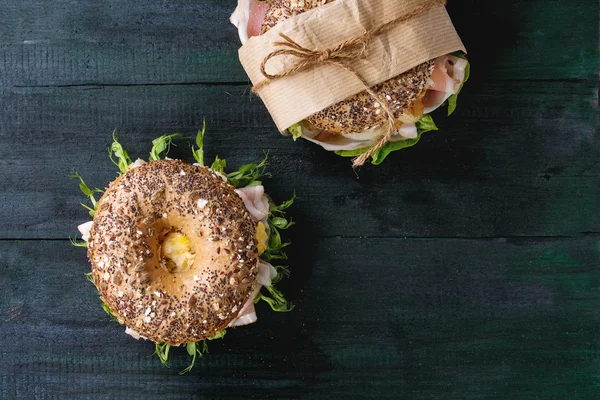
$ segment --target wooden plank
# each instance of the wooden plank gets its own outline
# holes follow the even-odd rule
[[[209,157],[225,156],[233,167],[262,158],[262,150],[271,149],[270,157],[274,176],[267,184],[275,199],[284,200],[295,190],[300,198],[293,213],[305,232],[321,237],[341,235],[360,236],[426,237],[567,236],[597,231],[600,224],[600,144],[596,90],[592,83],[476,82],[462,93],[457,114],[447,118],[441,111],[434,115],[441,131],[426,135],[416,147],[394,154],[380,167],[363,167],[356,176],[349,161],[303,141],[295,142],[279,135],[260,101],[241,86],[192,86],[52,88],[22,88],[0,99],[6,106],[0,128],[0,148],[5,149],[0,162],[3,178],[0,182],[0,238],[64,238],[75,232],[75,225],[86,218],[76,183],[66,177],[76,167],[92,186],[104,187],[115,175],[115,169],[106,156],[112,130],[118,128],[120,140],[133,157],[147,157],[151,139],[177,130],[191,137],[206,118],[208,127],[206,150]],[[187,144],[175,149],[171,155],[191,160]]]
[[[149,358],[153,345],[132,340],[100,308],[94,288],[82,277],[88,268],[84,249],[72,248],[67,241],[0,241],[0,334],[4,339],[0,355],[1,398],[85,399],[98,397],[140,399],[159,394],[174,399],[217,398],[324,398],[332,395],[356,398],[481,399],[590,399],[597,395],[596,381],[600,348],[600,269],[599,237],[568,239],[429,240],[321,238],[313,240],[308,236],[291,248],[292,278],[281,287],[298,306],[289,314],[270,313],[264,304],[258,305],[259,321],[251,326],[230,330],[224,340],[210,343],[210,352],[187,377],[176,375],[188,360],[183,351],[173,350],[171,370],[163,368],[156,358]]]
[[[127,84],[139,84],[211,81],[215,82],[246,81],[246,76],[237,59],[239,41],[235,27],[227,21],[236,4],[230,1],[216,0],[197,2],[177,0],[166,3],[162,2],[82,1],[57,0],[50,8],[43,0],[27,1],[27,6],[11,2],[0,7],[0,20],[5,21],[0,42],[0,63],[8,73],[0,77],[1,86],[10,85]]]
[[[168,2],[127,2],[125,7],[122,1],[53,1],[51,8],[45,0],[29,0],[26,7],[17,2],[6,2],[0,9],[0,18],[4,23],[0,30],[0,87],[48,85],[110,85],[221,82],[247,82],[247,78],[237,59],[238,39],[236,29],[227,21],[236,1],[213,0],[200,2],[177,0]],[[467,1],[449,2],[449,11],[468,49],[473,66],[473,74],[484,80],[596,80],[598,71],[598,2],[591,0],[555,0],[540,2],[516,0],[500,2]]]

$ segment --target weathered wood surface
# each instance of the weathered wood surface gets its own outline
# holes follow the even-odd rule
[[[539,240],[403,239],[317,238],[301,240],[300,227],[293,237],[298,245],[293,252],[294,277],[283,287],[298,307],[290,314],[273,314],[263,303],[258,306],[259,321],[252,326],[230,330],[224,340],[210,342],[210,352],[188,376],[176,375],[188,360],[184,350],[174,351],[170,371],[151,358],[152,344],[131,340],[116,323],[108,322],[91,285],[81,278],[87,267],[84,252],[63,241],[4,241],[0,246],[4,259],[0,277],[2,316],[0,321],[2,380],[2,395],[6,398],[84,399],[93,398],[145,399],[154,394],[173,399],[216,398],[369,398],[469,399],[510,398],[535,399],[593,399],[597,391],[600,315],[598,238]]]
[[[597,133],[597,120],[589,104],[593,99],[592,84],[545,83],[543,88],[534,83],[481,83],[476,94],[473,87],[466,88],[455,115],[449,118],[437,113],[441,130],[426,136],[414,149],[393,155],[381,167],[363,167],[357,180],[348,160],[322,151],[309,143],[292,141],[278,135],[260,101],[250,97],[245,86],[217,86],[54,88],[17,89],[5,97],[9,112],[1,129],[0,148],[6,149],[0,163],[8,173],[0,183],[0,219],[4,224],[3,236],[13,238],[63,238],[74,232],[75,223],[87,215],[76,207],[81,198],[76,183],[66,178],[75,167],[91,185],[102,187],[114,178],[116,171],[107,156],[112,130],[117,128],[123,145],[134,156],[147,157],[152,138],[176,131],[192,136],[207,118],[207,153],[227,157],[232,165],[259,159],[264,149],[270,149],[271,168],[277,176],[269,182],[275,194],[284,196],[296,189],[299,199],[297,206],[306,218],[321,221],[313,233],[320,236],[351,235],[420,237],[561,236],[600,231],[600,166],[599,162],[600,137]],[[189,145],[183,144],[172,155],[192,160]]]
[[[469,51],[473,75],[460,97],[457,112],[447,119],[440,111],[434,116],[441,131],[426,135],[418,146],[393,155],[380,167],[363,167],[356,177],[348,161],[308,144],[280,137],[259,99],[250,95],[245,74],[236,59],[237,37],[227,19],[236,2],[230,0],[150,2],[108,1],[0,1],[0,338],[0,399],[293,398],[530,399],[597,399],[600,364],[600,125],[598,109],[599,3],[589,0],[450,1],[448,9]],[[132,156],[146,156],[153,137],[178,131],[191,137],[207,118],[207,154],[225,157],[232,166],[259,159],[268,148],[273,176],[266,184],[277,201],[297,191],[291,253],[292,278],[282,287],[298,307],[291,314],[274,314],[261,307],[257,325],[230,331],[224,340],[211,343],[211,351],[188,376],[177,376],[187,357],[177,354],[169,371],[151,357],[152,345],[131,339],[101,311],[94,290],[81,276],[88,268],[83,249],[72,248],[66,239],[86,217],[76,183],[67,177],[75,167],[90,185],[103,187],[116,173],[106,154],[114,128]],[[191,160],[188,146],[181,144],[171,155]]]

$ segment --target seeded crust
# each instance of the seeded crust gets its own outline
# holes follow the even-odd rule
[[[323,130],[336,134],[345,134],[360,133],[373,128],[382,126],[386,122],[387,118],[381,107],[365,90],[364,91],[343,101],[328,107],[308,118],[308,122],[316,129]],[[433,60],[422,64],[400,75],[374,87],[375,92],[381,97],[386,99],[390,105],[397,119],[404,113],[417,115],[421,110],[413,110],[418,100],[424,97],[426,87],[434,67],[435,62]],[[279,22],[319,6],[329,3],[335,0],[267,0],[269,7],[262,27],[261,34],[265,33]]]
[[[226,327],[237,315],[252,293],[257,271],[258,255],[256,239],[256,226],[240,197],[234,192],[235,188],[205,167],[195,166],[176,160],[161,160],[148,163],[127,172],[112,182],[99,201],[88,241],[88,257],[92,265],[93,278],[101,298],[114,313],[118,321],[154,342],[166,342],[174,345],[200,341]],[[171,261],[160,257],[160,238],[174,229],[190,238],[195,260],[188,271],[176,271]]]

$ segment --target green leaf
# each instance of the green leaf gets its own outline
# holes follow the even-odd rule
[[[265,176],[271,176],[271,174],[264,171],[267,164],[268,154],[267,152],[264,158],[258,165],[253,163],[244,165],[237,171],[230,173],[226,175],[230,184],[238,188],[243,187],[259,185],[261,184],[259,179]]]
[[[280,312],[290,312],[295,306],[286,300],[282,293],[278,290],[272,285],[270,286],[264,286],[268,291],[270,295],[266,295],[260,292],[257,295],[254,301],[256,304],[261,300],[267,302],[273,311]]]
[[[92,283],[94,283],[95,284],[93,276],[93,273],[91,272],[85,274],[86,279]]]
[[[287,260],[288,258],[287,254],[285,252],[281,251],[277,252],[277,254],[274,254],[270,253],[268,249],[260,256],[260,257],[266,261],[269,262],[273,260]]]
[[[203,166],[204,164],[204,157],[203,144],[204,136],[206,129],[206,122],[207,121],[203,120],[203,125],[202,129],[198,131],[195,141],[198,147],[196,150],[192,145],[192,152],[195,159],[197,163]]]
[[[171,345],[167,343],[155,343],[155,351],[152,355],[156,355],[160,358],[159,359],[163,365],[168,367],[168,362],[169,352]]]
[[[361,148],[353,150],[338,150],[334,152],[337,155],[344,157],[355,157],[360,155],[366,152],[371,147],[363,147],[365,148]]]
[[[451,115],[455,110],[457,106],[457,102],[458,96],[464,85],[470,77],[470,63],[467,63],[465,70],[465,75],[463,81],[460,86],[457,92],[449,97],[447,101],[448,101],[448,115]],[[456,54],[455,55],[460,58],[467,59],[461,51],[460,55]]]
[[[216,157],[210,168],[212,171],[220,173],[224,173],[225,170],[227,166],[226,161],[225,159],[220,159],[217,155]]]
[[[274,266],[274,267],[278,273],[272,280],[272,284],[276,284],[276,283],[280,282],[283,277],[289,277],[290,275],[289,267],[285,266]]]
[[[83,241],[76,241],[78,240],[74,237],[71,237],[70,235],[69,239],[72,245],[76,247],[82,247],[87,248],[87,242]]]
[[[194,343],[187,343],[186,348],[188,353],[192,358],[189,365],[183,370],[178,373],[181,375],[183,375],[191,371],[196,362],[196,358],[201,358],[204,353],[208,353],[208,347],[205,339],[201,342],[203,347],[200,347],[200,342]]]
[[[121,174],[126,172],[128,165],[132,163],[132,161],[128,154],[123,148],[121,144],[118,141],[116,137],[116,129],[112,134],[113,139],[113,143],[109,149],[109,156],[112,162],[118,167]],[[114,159],[116,156],[117,160]]]
[[[82,203],[80,203],[84,208],[88,209],[89,215],[93,217],[95,213],[97,206],[97,202],[95,198],[95,194],[102,193],[104,192],[98,188],[90,189],[81,176],[77,171],[73,170],[72,174],[70,176],[71,179],[78,179],[80,182],[79,187],[82,193],[89,198],[91,203],[92,203],[92,207],[86,205]]]
[[[112,321],[114,321],[118,322],[118,321],[115,315],[106,303],[102,302],[102,307],[105,312],[110,316]]]
[[[103,309],[108,315],[113,316],[113,314],[110,308],[104,303],[102,303],[102,307]]]
[[[424,114],[416,124],[417,130],[417,136],[418,137],[395,142],[388,142],[384,147],[374,154],[372,156],[372,164],[377,165],[381,164],[390,153],[399,150],[414,146],[416,144],[420,141],[421,135],[426,132],[438,130],[438,128],[429,114]],[[346,157],[354,157],[362,154],[371,147],[356,150],[346,151],[335,151],[336,154]]]
[[[88,210],[88,214],[93,218],[95,216],[96,208],[97,207],[93,207],[93,208],[84,204],[85,203],[80,203],[80,205]]]
[[[451,53],[453,56],[467,60],[466,54],[464,52],[460,51],[456,51]]]
[[[272,250],[277,250],[282,247],[280,246],[282,245],[281,238],[279,231],[273,226],[271,224],[271,234],[269,240],[269,248]]]
[[[196,343],[187,343],[186,348],[187,351],[190,356],[194,356],[196,353]]]
[[[153,146],[150,152],[150,158],[149,156],[150,161],[155,161],[161,159],[164,152],[164,157],[169,153],[171,145],[172,145],[175,138],[183,138],[183,135],[177,133],[169,135],[164,135],[152,141]]]
[[[424,114],[421,118],[416,124],[418,133],[422,134],[423,133],[431,131],[436,131],[439,129],[438,128],[433,120],[433,118],[428,114]]]
[[[287,229],[291,226],[295,224],[293,221],[289,221],[286,219],[282,217],[275,217],[271,219],[271,224],[280,229]]]
[[[294,191],[293,197],[288,200],[284,202],[279,205],[277,205],[271,202],[269,202],[269,214],[272,216],[277,213],[277,214],[282,215],[286,209],[287,209],[292,206],[294,202],[296,199],[296,194]]]
[[[303,135],[303,131],[302,127],[300,123],[298,123],[291,126],[287,129],[290,134],[291,134],[294,141],[295,141]]]
[[[404,140],[403,141],[387,143],[384,147],[372,156],[372,164],[377,165],[381,164],[385,159],[391,152],[414,146],[416,144],[419,142],[421,136],[422,135],[418,134],[417,138]]]
[[[417,129],[417,137],[415,138],[405,140],[396,142],[389,142],[380,150],[372,156],[372,164],[377,165],[381,164],[390,153],[413,146],[419,142],[423,133],[431,131],[437,131],[438,129],[430,115],[426,114],[421,117],[421,119],[416,123]]]
[[[208,340],[212,340],[221,339],[225,336],[227,332],[226,329],[222,329],[206,339]]]

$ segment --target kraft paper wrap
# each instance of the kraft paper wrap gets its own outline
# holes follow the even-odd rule
[[[316,50],[331,49],[350,39],[360,37],[366,32],[412,12],[422,4],[424,0],[337,0],[281,22],[264,34],[250,38],[239,50],[240,60],[254,86],[260,85],[258,92],[280,131],[284,132],[288,127],[330,106],[364,90],[363,84],[352,74],[334,65],[316,65],[280,79],[269,80],[261,73],[260,66],[264,59],[271,53],[279,49],[274,43],[281,41],[280,33],[287,35],[303,47]],[[344,63],[363,78],[371,87],[395,77],[420,64],[437,57],[459,50],[466,51],[444,7],[440,6],[422,12],[409,20],[395,24],[369,41],[366,54],[360,58],[349,60]],[[278,56],[268,61],[267,72],[273,74],[289,69],[297,61],[295,56]]]

